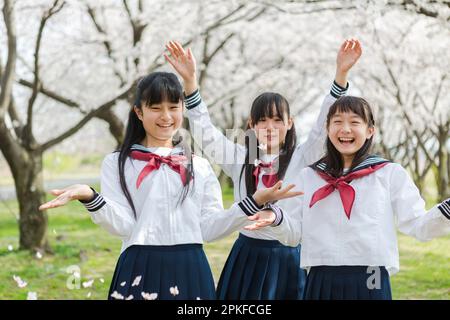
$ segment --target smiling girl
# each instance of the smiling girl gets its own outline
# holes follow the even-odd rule
[[[331,107],[327,117],[328,138],[326,143],[327,151],[326,156],[319,161],[286,180],[297,185],[299,189],[304,190],[304,196],[278,202],[281,208],[294,214],[286,215],[279,227],[271,228],[282,242],[291,245],[302,242],[301,267],[309,270],[306,283],[305,299],[391,299],[390,276],[399,271],[399,257],[396,230],[424,241],[450,233],[450,198],[426,212],[424,201],[406,170],[400,165],[369,153],[375,130],[374,118],[369,104],[362,98],[348,96],[338,99]],[[247,230],[257,230],[260,226],[256,223],[251,226],[246,226]]]
[[[347,78],[348,73],[361,56],[362,50],[358,40],[350,39],[343,42],[338,52],[336,60],[336,76],[329,94],[325,96],[318,118],[306,141],[297,145],[296,130],[287,99],[277,92],[263,92],[252,103],[247,124],[245,146],[229,139],[212,123],[206,103],[201,98],[196,78],[196,61],[190,49],[184,50],[180,44],[174,41],[166,45],[171,57],[166,55],[167,60],[184,80],[187,110],[192,135],[205,154],[223,169],[224,173],[232,179],[234,187],[234,200],[239,201],[259,189],[269,187],[285,177],[288,169],[295,175],[304,167],[318,160],[323,154],[323,147],[326,135],[325,130],[325,117],[331,104],[340,96],[344,95],[348,87]],[[300,267],[300,245],[287,246],[276,240],[271,227],[257,232],[251,232],[241,229],[238,238],[234,244],[221,274],[217,290],[218,299],[245,300],[254,299],[302,299],[306,273]]]
[[[219,183],[208,161],[192,154],[189,147],[176,137],[183,120],[183,94],[181,84],[173,73],[155,72],[143,78],[138,84],[134,105],[130,111],[124,141],[119,151],[106,156],[101,167],[101,194],[87,185],[74,185],[64,189],[51,191],[57,198],[40,206],[40,211],[61,206],[72,200],[80,200],[89,212],[93,221],[122,240],[121,253],[112,279],[108,299],[215,299],[214,284],[211,270],[202,247],[203,241],[213,241],[249,224],[248,217],[260,210],[271,216],[280,216],[274,206],[269,206],[267,210],[263,210],[263,205],[271,201],[301,194],[289,191],[293,186],[280,190],[281,182],[268,189],[261,190],[224,210],[222,204],[222,195]]]

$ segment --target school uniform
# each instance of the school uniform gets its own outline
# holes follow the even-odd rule
[[[309,270],[304,299],[391,299],[389,277],[399,271],[399,256],[396,230],[422,241],[427,241],[450,233],[450,199],[427,211],[417,188],[405,169],[401,165],[389,162],[376,156],[370,156],[354,169],[338,179],[332,179],[327,173],[326,166],[323,162],[304,169],[296,176],[290,176],[287,183],[295,183],[298,189],[304,192],[304,196],[282,200],[277,203],[283,211],[289,212],[278,227],[272,228],[273,232],[278,234],[280,241],[288,246],[302,243],[301,260],[301,267]]]
[[[217,289],[217,299],[243,300],[268,299],[302,299],[306,275],[305,271],[300,268],[300,245],[287,246],[279,242],[270,227],[255,231],[239,230],[239,235],[231,251],[221,274]],[[234,142],[226,136],[212,124],[207,107],[198,90],[185,98],[185,103],[192,136],[203,152],[208,158],[221,167],[225,174],[233,180],[235,201],[240,201],[247,196],[245,181],[245,172],[241,175],[242,166],[245,162],[246,146]],[[319,159],[323,155],[326,136],[325,123],[329,108],[338,98],[346,93],[347,88],[341,88],[334,82],[331,91],[325,98],[317,121],[307,138],[306,142],[297,146],[292,156],[286,175],[295,174],[301,169]],[[270,187],[278,180],[273,167],[277,167],[278,157],[262,153],[253,174],[256,181],[257,189]]]
[[[208,161],[200,157],[193,156],[193,165],[194,177],[190,181],[190,190],[183,202],[180,201],[183,183],[187,179],[185,159],[182,148],[148,148],[135,144],[131,149],[131,153],[125,163],[125,180],[136,210],[136,218],[120,186],[118,170],[118,152],[106,156],[102,164],[101,173],[101,194],[96,192],[93,200],[84,203],[94,222],[122,240],[121,254],[116,267],[110,289],[109,298],[128,298],[141,299],[151,297],[161,299],[215,299],[214,283],[211,271],[202,246],[203,242],[216,240],[251,223],[247,217],[261,209],[250,196],[225,211],[222,205],[222,195],[219,183]]]

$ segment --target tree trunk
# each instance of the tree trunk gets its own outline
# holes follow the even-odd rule
[[[42,153],[38,152],[28,151],[23,150],[22,164],[20,168],[13,169],[17,197],[19,204],[20,216],[19,223],[20,237],[19,241],[20,245],[20,249],[47,251],[51,251],[47,239],[47,227],[48,217],[46,213],[38,210],[38,208],[45,200],[45,193],[42,174],[43,168],[43,162]]]
[[[106,109],[100,113],[97,117],[105,121],[109,124],[109,128],[110,132],[112,135],[116,140],[117,145],[117,149],[120,147],[123,142],[124,138],[125,130],[124,125],[122,120],[117,117],[114,113],[112,109]]]
[[[448,137],[448,131],[444,128],[441,125],[438,129],[439,134],[438,139],[439,140],[438,161],[436,180],[438,191],[438,201],[440,202],[446,199],[450,196],[450,189],[449,182],[450,184],[448,173],[449,171],[447,167],[449,155],[447,149],[446,144]]]

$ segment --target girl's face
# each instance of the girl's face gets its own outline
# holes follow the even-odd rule
[[[140,109],[135,106],[134,109],[138,117],[142,122],[146,133],[147,139],[146,143],[155,146],[172,146],[172,139],[182,124],[183,118],[183,107],[181,99],[178,103],[168,101],[164,101],[158,104],[146,105]]]
[[[255,130],[256,135],[259,142],[267,147],[267,151],[272,153],[274,152],[278,152],[285,140],[287,133],[287,131],[291,129],[293,122],[292,118],[290,118],[285,114],[283,119],[278,116],[274,106],[273,114],[274,116],[270,118],[268,117],[264,117],[259,119],[256,124],[250,124],[250,127]]]
[[[338,150],[345,160],[353,160],[353,158],[359,149],[363,146],[367,139],[370,139],[374,133],[374,128],[369,126],[360,116],[352,112],[341,112],[337,111],[330,119],[328,127],[328,136],[335,148]]]

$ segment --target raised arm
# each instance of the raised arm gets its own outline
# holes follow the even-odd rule
[[[326,118],[331,105],[340,97],[346,94],[349,85],[347,79],[349,71],[356,63],[359,59],[362,53],[361,45],[359,41],[354,39],[348,39],[342,44],[338,52],[336,60],[336,72],[335,79],[332,85],[330,92],[326,95],[321,107],[319,115],[312,129],[308,135],[307,140],[303,144],[298,146],[307,166],[320,159],[324,154],[324,148],[327,135],[326,130]]]
[[[235,178],[239,174],[245,159],[245,149],[242,145],[235,143],[227,138],[218,128],[213,125],[206,104],[202,101],[198,87],[196,76],[196,62],[194,57],[190,48],[185,51],[179,43],[171,41],[166,47],[171,55],[164,54],[166,59],[183,79],[185,90],[185,105],[187,109],[186,113],[189,120],[190,130],[195,142],[212,161],[220,166],[228,176]]]

